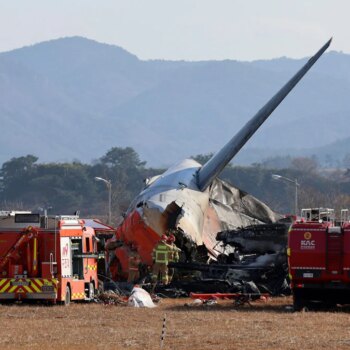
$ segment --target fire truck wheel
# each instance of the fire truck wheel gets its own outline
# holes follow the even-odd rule
[[[301,311],[306,308],[306,304],[304,300],[299,296],[294,296],[294,300],[293,305],[294,311]]]
[[[66,289],[64,304],[66,306],[68,306],[70,304],[71,300],[71,294],[69,286],[67,286]]]
[[[89,283],[89,293],[88,297],[90,300],[90,301],[94,299],[95,295],[95,288],[93,283]]]

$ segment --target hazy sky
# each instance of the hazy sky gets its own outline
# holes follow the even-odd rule
[[[58,0],[0,0],[0,51],[5,51],[39,42],[61,37],[79,35],[102,42],[118,45],[135,54],[142,59],[156,58],[194,60],[209,59],[229,59],[248,60],[283,56],[294,57],[303,57],[311,54],[332,36],[335,36],[331,49],[350,53],[350,0],[173,0]]]

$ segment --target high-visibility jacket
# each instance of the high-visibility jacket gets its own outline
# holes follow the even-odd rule
[[[152,257],[155,263],[166,264],[168,264],[169,260],[169,253],[171,250],[172,249],[171,246],[166,243],[162,241],[158,243],[153,250],[152,255]]]

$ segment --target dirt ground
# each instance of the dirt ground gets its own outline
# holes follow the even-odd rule
[[[254,302],[251,306],[247,305],[236,307],[229,301],[221,301],[217,305],[207,306],[186,307],[184,304],[192,301],[188,299],[163,299],[156,309],[139,309],[122,306],[95,304],[72,304],[68,307],[60,306],[22,305],[0,305],[0,349],[160,349],[160,339],[164,315],[166,315],[166,331],[163,349],[301,349],[350,349],[350,313],[349,308],[324,312],[308,312],[294,313],[287,310],[286,306],[291,305],[291,298],[276,298],[265,302]]]

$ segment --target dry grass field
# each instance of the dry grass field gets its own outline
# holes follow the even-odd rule
[[[350,349],[350,310],[344,310],[325,312],[309,312],[293,313],[286,310],[285,306],[291,304],[291,298],[276,298],[266,303],[254,302],[252,306],[246,305],[237,308],[229,301],[224,301],[212,306],[184,307],[184,303],[190,301],[182,299],[174,300],[170,299],[162,300],[157,309],[138,309],[122,306],[95,304],[72,304],[68,307],[58,306],[51,307],[35,305],[0,305],[0,349],[160,349],[160,338],[163,318],[166,314],[167,322],[166,336],[163,349],[306,349]]]

